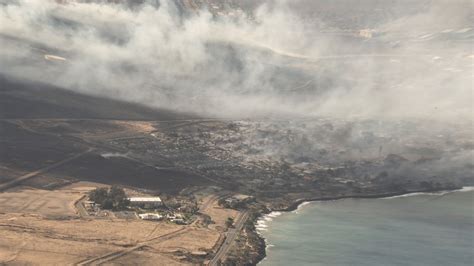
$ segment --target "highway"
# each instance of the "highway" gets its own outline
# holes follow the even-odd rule
[[[214,257],[208,264],[208,265],[213,266],[218,265],[218,262],[223,262],[234,242],[235,239],[238,235],[239,234],[248,218],[248,211],[241,213],[237,219],[234,225],[234,228],[229,229],[225,240],[219,249]]]

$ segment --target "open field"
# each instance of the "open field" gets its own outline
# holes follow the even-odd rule
[[[185,226],[162,222],[151,222],[139,220],[126,220],[112,217],[83,219],[77,216],[73,203],[80,198],[88,191],[101,184],[81,182],[52,191],[36,189],[25,187],[19,187],[0,193],[0,236],[0,263],[17,263],[21,264],[34,262],[40,264],[74,264],[105,263],[109,262],[123,264],[137,263],[141,261],[145,264],[158,260],[169,265],[189,264],[194,259],[202,260],[202,254],[207,254],[214,249],[220,236],[218,231],[193,224]],[[213,215],[211,219],[220,220]],[[214,199],[208,203],[214,205]]]
[[[132,245],[147,237],[154,237],[180,229],[177,225],[161,224],[158,228],[155,223],[139,221],[122,221],[105,219],[101,220],[81,220],[77,219],[67,220],[52,220],[33,215],[1,214],[0,219],[0,233],[2,237],[0,241],[0,262],[28,263],[33,261],[40,264],[71,264],[79,261],[111,252],[120,250],[124,247]]]
[[[0,177],[0,183],[5,183],[13,179],[18,176],[22,176],[23,175],[27,172],[16,169],[12,169],[3,165],[0,164],[0,171],[2,174]]]
[[[167,193],[177,193],[188,186],[197,185],[204,185],[208,182],[196,175],[171,169],[159,169],[136,162],[125,158],[119,157],[104,158],[96,154],[92,154],[82,157],[72,162],[66,166],[60,167],[51,172],[55,175],[71,176],[79,180],[110,184],[114,184],[145,189],[150,189]]]
[[[212,194],[204,198],[199,207],[202,212],[209,215],[216,224],[211,224],[208,228],[199,222],[184,226],[165,222],[152,222],[133,219],[120,219],[112,215],[100,218],[87,216],[81,218],[77,212],[75,203],[95,187],[107,186],[103,184],[82,181],[63,186],[57,189],[51,190],[40,189],[26,186],[17,186],[0,193],[0,252],[0,263],[27,264],[33,262],[40,264],[56,265],[61,264],[91,264],[110,263],[127,264],[140,262],[145,265],[158,260],[169,265],[182,265],[205,260],[209,254],[216,250],[226,217],[236,217],[237,211],[223,209],[217,206],[218,196]],[[55,180],[46,173],[27,181],[31,183],[39,183]]]
[[[147,136],[154,128],[150,122],[139,121],[89,120],[26,119],[24,120],[8,120],[0,121],[0,131],[2,135],[2,141],[0,153],[0,166],[5,170],[0,178],[0,183],[6,183],[19,176],[31,174],[44,168],[48,171],[49,181],[43,176],[43,184],[30,180],[29,184],[41,188],[46,188],[50,185],[59,185],[80,180],[148,189],[169,193],[176,193],[189,186],[198,186],[207,185],[209,181],[193,173],[170,167],[161,167],[171,164],[160,157],[150,156],[146,162],[122,154],[115,148],[104,145],[101,141],[134,135]],[[68,163],[58,164],[64,160]],[[37,172],[38,177],[43,172]],[[71,157],[75,160],[66,160]],[[93,153],[91,149],[97,149]],[[54,169],[48,169],[53,165]]]
[[[28,188],[26,187],[17,187],[0,194],[0,210],[5,213],[19,213],[36,214],[48,217],[73,217],[77,215],[74,208],[74,201],[80,198],[84,194],[80,191],[68,190],[62,190],[52,191]]]
[[[224,230],[226,221],[228,217],[235,219],[236,219],[239,213],[238,211],[231,209],[224,208],[218,205],[217,200],[218,199],[214,200],[210,200],[205,209],[201,210],[201,212],[205,214],[210,216],[212,219],[213,223],[209,225],[209,228],[214,229],[218,231],[220,231]],[[207,203],[206,200],[209,200],[209,197],[206,197],[204,202]]]
[[[176,266],[174,265],[188,265],[190,264],[183,261],[177,260],[172,258],[172,254],[168,254],[158,253],[154,248],[147,247],[140,250],[138,250],[132,253],[127,254],[119,258],[112,263],[118,265],[156,265],[158,261],[162,265]]]
[[[87,149],[79,143],[67,139],[56,137],[51,135],[41,134],[27,130],[20,125],[5,121],[0,121],[0,131],[1,139],[0,160],[2,166],[14,169],[19,169],[23,171],[31,171],[40,169],[48,166]]]

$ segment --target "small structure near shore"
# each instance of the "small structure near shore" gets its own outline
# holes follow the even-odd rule
[[[253,197],[248,195],[238,194],[237,194],[233,196],[222,200],[221,199],[219,204],[229,208],[240,208],[244,207],[249,203],[253,202],[256,199]]]

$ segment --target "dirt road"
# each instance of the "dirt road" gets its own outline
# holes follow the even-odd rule
[[[75,155],[71,157],[53,164],[33,172],[31,172],[22,176],[16,178],[5,183],[0,184],[0,191],[2,191],[15,186],[24,181],[31,178],[41,174],[43,174],[55,168],[59,167],[80,157],[84,155],[93,151],[95,149],[91,148],[81,153]]]
[[[97,257],[85,260],[78,263],[75,265],[100,265],[104,263],[109,262],[125,255],[129,253],[147,246],[149,244],[156,241],[164,241],[180,235],[185,233],[191,229],[190,227],[183,227],[170,233],[156,237],[151,238],[147,239],[132,247],[117,251],[113,252]]]

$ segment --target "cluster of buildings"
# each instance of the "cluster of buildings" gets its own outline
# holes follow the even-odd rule
[[[224,206],[230,208],[236,208],[245,207],[245,205],[254,201],[255,199],[254,197],[247,195],[242,194],[238,194],[231,197],[225,199],[223,203]]]
[[[167,209],[164,204],[161,198],[156,196],[152,197],[141,196],[139,197],[129,197],[129,206],[136,211],[125,211],[116,213],[116,215],[125,216],[129,218],[139,218],[143,220],[156,221],[166,220],[178,224],[187,224],[187,221],[185,215],[181,213],[176,213]],[[88,214],[94,216],[106,216],[110,214],[110,211],[102,210],[99,204],[97,204],[93,201],[88,200],[83,202],[83,205]],[[155,211],[158,209],[162,210],[159,212]]]
[[[325,189],[329,187],[347,187],[357,189],[369,189],[378,184],[383,185],[387,182],[392,182],[390,178],[378,178],[388,165],[382,159],[390,152],[390,145],[400,147],[400,143],[406,145],[412,142],[411,135],[405,133],[407,129],[398,125],[383,125],[376,121],[361,121],[355,124],[344,120],[320,119],[285,121],[236,121],[230,122],[211,121],[180,126],[155,132],[147,138],[130,140],[113,143],[137,154],[158,154],[180,167],[189,169],[223,182],[238,183],[242,193],[253,195],[257,193],[276,194],[282,192],[297,192],[309,189]],[[229,206],[240,206],[239,200],[229,198],[225,204]],[[431,143],[420,145],[420,140],[416,136],[414,146],[431,146]]]
[[[131,208],[133,207],[150,210],[160,208],[164,206],[163,202],[160,197],[130,197],[129,199]],[[158,221],[166,219],[171,222],[178,224],[186,224],[186,221],[184,215],[180,213],[169,213],[165,215],[159,213],[151,212],[146,213],[142,213],[138,214],[138,217],[143,220],[147,220]]]
[[[167,220],[173,223],[184,225],[187,224],[187,223],[183,215],[179,213],[175,213],[163,215],[158,213],[140,213],[142,214],[138,214],[138,217],[143,220],[156,221]]]

